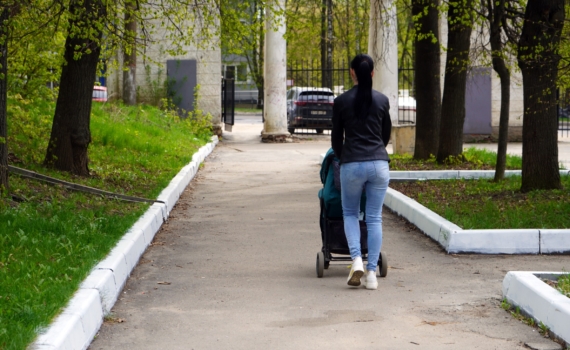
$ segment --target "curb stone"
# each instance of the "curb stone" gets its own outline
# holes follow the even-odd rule
[[[30,348],[39,350],[66,350],[87,349],[103,322],[103,317],[108,314],[118,298],[131,272],[137,264],[139,259],[151,242],[163,223],[167,220],[169,214],[184,190],[197,173],[200,164],[213,150],[218,142],[217,136],[213,136],[210,143],[200,148],[192,157],[192,161],[187,165],[172,179],[170,183],[159,195],[157,199],[165,203],[155,203],[149,208],[119,241],[106,258],[97,264],[81,285],[60,315],[56,317],[49,327],[40,333]]]
[[[503,297],[512,305],[518,306],[523,314],[533,318],[538,323],[542,322],[553,334],[570,344],[570,299],[545,283],[540,279],[547,279],[554,280],[568,272],[542,272],[512,271],[507,273],[503,281]]]
[[[440,244],[448,253],[504,254],[570,254],[570,229],[501,229],[465,230],[437,214],[414,200],[395,190],[388,188],[384,204],[391,210],[415,225],[424,233]]]

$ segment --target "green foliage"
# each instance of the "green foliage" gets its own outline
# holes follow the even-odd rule
[[[465,149],[463,155],[467,161],[473,161],[478,162],[482,164],[488,164],[495,168],[497,155],[496,152],[486,150],[474,147],[469,148]],[[507,169],[522,169],[522,157],[517,155],[508,155],[507,158],[506,165]]]
[[[146,84],[137,86],[137,101],[157,107],[161,105],[161,101],[167,97],[168,83],[164,76],[164,72],[162,68],[159,68],[153,71],[150,65],[145,65],[145,80]]]
[[[287,58],[289,62],[295,62],[320,60],[321,54],[320,42],[321,34],[321,10],[323,5],[323,1],[305,0],[287,2],[287,28],[286,32],[287,42]],[[364,53],[368,51],[368,29],[370,2],[361,0],[333,1],[333,53],[335,61],[349,61],[358,53]]]
[[[506,311],[510,310],[512,306],[511,306],[510,302],[509,304],[506,298],[504,298],[501,303],[501,308],[502,308]]]
[[[25,349],[41,329],[46,326],[61,310],[96,263],[101,260],[147,208],[148,204],[123,202],[92,195],[69,191],[63,187],[48,185],[11,174],[10,180],[11,194],[25,201],[18,204],[6,197],[0,198],[0,300],[0,349]],[[86,178],[72,176],[68,173],[45,169],[41,165],[53,114],[54,103],[40,99],[31,100],[17,96],[9,98],[9,150],[16,161],[15,165],[68,181],[119,193],[154,199],[183,166],[189,163],[196,150],[207,142],[211,134],[207,117],[197,112],[181,120],[174,111],[143,105],[131,107],[109,103],[94,103],[91,120],[92,142],[90,146],[91,176]]]
[[[557,289],[565,296],[570,298],[570,274],[564,274],[559,277],[558,282]]]
[[[259,1],[246,1],[228,0],[221,3],[221,38],[223,53],[225,55],[233,54],[240,55],[247,55],[257,47],[258,43],[255,39],[264,34],[264,23],[262,15],[263,4]]]
[[[153,187],[157,190],[143,195],[153,197],[159,194],[155,192],[162,187],[166,186],[166,182],[156,183],[154,179],[160,174],[163,181],[169,181],[177,173],[181,166],[191,161],[191,156],[199,146],[207,142],[211,134],[209,116],[197,110],[182,120],[173,109],[159,110],[153,107],[141,105],[129,108],[120,104],[96,104],[93,109],[92,126],[92,144],[90,149],[91,171],[104,181],[110,181],[119,188],[128,189],[133,188],[133,181],[138,181],[146,188]],[[121,124],[121,128],[116,127]]]
[[[27,6],[23,4],[16,16],[12,16],[8,41],[8,88],[11,94],[19,94],[27,98],[41,97],[46,98],[52,98],[55,94],[49,87],[59,80],[63,58],[63,45],[65,41],[64,30],[54,17],[61,12],[60,3],[47,0],[33,0]],[[66,23],[65,15],[59,18]]]
[[[44,158],[52,123],[53,116],[55,108],[54,102],[40,98],[32,99],[26,99],[19,95],[9,96],[7,102],[8,128],[8,133],[9,151],[17,155],[20,160],[27,164],[40,164]]]
[[[559,51],[561,58],[559,66],[559,73],[558,86],[559,86],[565,89],[570,89],[570,23],[570,6],[566,3],[565,10],[565,24],[562,32],[560,44]]]

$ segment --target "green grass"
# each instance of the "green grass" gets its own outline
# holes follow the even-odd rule
[[[250,113],[262,113],[262,109],[253,108],[237,107],[235,108],[235,112]]]
[[[561,276],[560,276],[558,280],[558,290],[567,297],[570,297],[570,274],[566,274]]]
[[[477,170],[494,170],[496,165],[496,152],[470,147],[472,148],[465,149],[462,155],[458,157],[449,159],[444,163],[438,164],[434,155],[428,160],[414,160],[412,155],[407,154],[401,155],[394,154],[390,155],[391,161],[390,166],[390,170],[437,170],[454,169]],[[522,165],[522,157],[515,155],[507,155],[506,160],[506,169],[521,169]]]
[[[21,203],[12,202],[8,197],[0,198],[0,349],[26,349],[41,329],[47,326],[62,309],[95,264],[103,258],[147,208],[148,204],[129,203],[76,192],[11,175],[10,180],[10,193],[24,199]],[[89,150],[91,177],[79,178],[69,174],[43,168],[41,164],[50,133],[54,104],[43,101],[32,102],[19,99],[9,99],[9,150],[11,155],[11,164],[65,180],[116,192],[151,198],[155,198],[181,168],[189,162],[198,148],[208,142],[211,134],[207,118],[195,114],[184,121],[170,113],[148,106],[127,107],[115,104],[94,104],[91,122],[92,141]]]
[[[570,177],[564,175],[562,182],[564,189],[560,190],[540,191],[534,191],[524,194],[519,191],[521,184],[521,177],[510,177],[499,183],[484,179],[478,180],[441,180],[410,183],[394,183],[389,186],[417,200],[418,202],[452,222],[465,229],[521,229],[542,228],[561,229],[570,228]]]

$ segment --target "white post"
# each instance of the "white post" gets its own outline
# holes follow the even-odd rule
[[[398,66],[397,17],[395,0],[371,0],[370,18],[369,25],[369,37],[368,52],[375,62],[375,74],[373,78],[373,88],[385,94],[389,99],[391,120],[395,126],[398,122]]]
[[[291,139],[287,129],[286,80],[286,41],[284,37],[285,31],[285,19],[283,14],[276,15],[274,9],[276,7],[280,9],[285,9],[285,0],[274,0],[267,6],[266,13],[265,56],[264,65],[264,106],[263,110],[264,120],[264,128],[262,134],[262,142],[284,142]]]

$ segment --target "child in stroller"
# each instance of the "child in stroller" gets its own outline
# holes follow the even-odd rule
[[[324,269],[328,269],[331,261],[352,261],[346,237],[344,231],[340,186],[340,164],[331,147],[326,154],[321,166],[320,175],[323,188],[319,190],[318,195],[320,203],[320,225],[322,241],[322,247],[316,258],[316,271],[319,278],[323,276]],[[363,256],[363,260],[367,260],[367,231],[365,219],[365,209],[366,197],[363,190],[360,206],[361,210],[360,226],[361,236],[361,249]],[[380,252],[378,263],[377,275],[384,278],[387,274],[387,261],[384,253]]]

